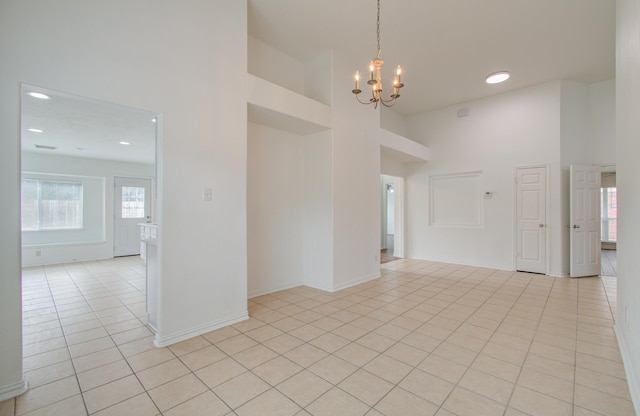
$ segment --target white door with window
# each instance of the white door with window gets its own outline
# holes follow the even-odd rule
[[[114,212],[114,257],[136,255],[140,254],[140,229],[139,224],[150,221],[151,209],[151,181],[148,179],[116,177],[114,180],[114,199],[115,203]]]
[[[601,224],[600,208],[601,200],[601,172],[598,166],[589,166],[571,165],[570,170],[570,268],[570,277],[592,276],[600,274],[601,248],[600,228]]]
[[[546,273],[546,207],[547,203],[546,184],[546,167],[516,168],[516,270],[537,273]]]

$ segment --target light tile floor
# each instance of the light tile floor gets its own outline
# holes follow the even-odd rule
[[[302,286],[249,300],[250,320],[162,349],[153,348],[151,332],[145,327],[144,267],[138,258],[120,259],[25,269],[23,274],[24,298],[24,365],[30,390],[18,399],[0,403],[0,415],[115,415],[156,416],[201,415],[426,416],[534,415],[557,416],[634,415],[621,359],[612,326],[615,307],[615,279],[590,278],[570,279],[405,259],[383,264],[381,278],[332,294]]]

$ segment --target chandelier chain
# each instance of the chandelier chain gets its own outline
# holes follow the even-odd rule
[[[377,59],[380,59],[381,54],[380,41],[380,0],[377,0]]]

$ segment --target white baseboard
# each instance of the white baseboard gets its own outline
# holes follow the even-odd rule
[[[272,289],[270,289],[262,291],[256,291],[248,293],[248,299],[251,299],[256,297],[261,296],[280,291],[302,286],[305,284],[301,283],[294,283],[296,284],[287,285]]]
[[[381,274],[379,272],[372,275],[365,277],[357,279],[353,279],[342,284],[333,287],[332,291],[330,292],[334,292],[349,288],[357,285],[362,284],[375,279],[380,278]]]
[[[619,327],[617,323],[614,326],[614,330],[618,343],[622,358],[628,385],[630,395],[636,414],[640,416],[640,386],[637,374],[636,374],[632,365],[631,357],[623,337],[620,334]]]
[[[161,348],[201,335],[221,328],[227,326],[249,319],[248,311],[238,315],[225,318],[203,324],[189,329],[166,335],[161,335],[160,333],[156,333],[155,338],[153,342],[156,347]]]
[[[21,382],[14,384],[6,386],[0,387],[0,402],[16,397],[25,393],[28,389],[28,384],[24,378]]]

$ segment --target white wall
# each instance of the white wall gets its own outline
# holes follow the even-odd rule
[[[249,297],[299,285],[303,283],[303,239],[304,205],[304,137],[249,122],[248,131],[248,182],[247,186],[248,246],[248,293]]]
[[[272,46],[254,37],[248,36],[248,73],[252,74],[302,95],[305,95],[305,67],[304,63],[278,50]]]
[[[377,137],[369,126],[379,126],[379,113],[370,106],[360,105],[349,91],[353,88],[351,78],[346,77],[335,80],[333,87],[334,91],[333,150],[333,186],[334,278],[333,289],[339,289],[379,276],[380,202],[380,148]],[[334,56],[334,74],[348,74],[353,70],[340,57]]]
[[[2,43],[3,62],[0,79],[0,123],[4,147],[0,163],[5,194],[14,198],[2,198],[3,217],[0,221],[3,238],[0,271],[3,276],[0,293],[0,331],[4,334],[0,367],[0,390],[7,385],[20,382],[19,197],[19,84],[22,82],[160,113],[158,220],[160,224],[160,264],[158,326],[156,341],[161,346],[247,318],[246,225],[246,140],[247,6],[245,1],[225,0],[213,2],[202,0],[160,3],[148,0],[133,2],[118,0],[104,3],[64,0],[53,3],[43,0],[29,2],[2,2],[0,13],[0,37],[19,41]],[[208,202],[201,199],[203,187],[217,189],[224,199]]]
[[[113,187],[115,176],[153,179],[155,172],[154,165],[72,157],[29,152],[22,152],[22,172],[38,172],[46,174],[73,175],[86,178],[84,202],[85,206],[84,229],[81,233],[67,232],[63,235],[57,235],[50,232],[23,232],[22,266],[28,266],[110,258],[113,257],[113,229],[114,198]],[[152,185],[152,200],[155,200],[154,189]],[[152,210],[152,219],[154,219],[155,210]],[[42,233],[47,240],[42,240]]]
[[[615,163],[616,157],[616,130],[615,126],[616,112],[616,84],[615,80],[611,80],[589,85],[589,111],[588,118],[589,122],[588,129],[589,141],[590,147],[589,152],[592,157],[592,163],[598,165],[607,165]]]
[[[637,136],[640,129],[640,79],[640,45],[638,41],[640,34],[640,0],[618,0],[617,7],[616,113],[617,185],[620,197],[618,201],[618,221],[625,226],[618,228],[617,308],[616,331],[624,361],[631,394],[636,409],[636,413],[640,414],[640,303],[637,298],[640,293],[640,262],[638,262],[638,249],[640,245],[640,182],[640,165],[637,160],[640,153],[640,141]]]
[[[506,269],[513,269],[513,242],[514,166],[549,164],[549,182],[550,214],[548,218],[551,248],[550,274],[562,275],[562,263],[557,245],[560,240],[560,124],[561,82],[553,82],[463,104],[470,109],[470,116],[457,118],[457,106],[409,117],[407,132],[409,137],[429,147],[432,157],[430,163],[407,165],[406,198],[406,253],[407,257]],[[429,225],[429,175],[481,172],[481,185],[484,191],[493,192],[491,198],[483,200],[483,226],[479,228],[463,228],[433,227]]]

